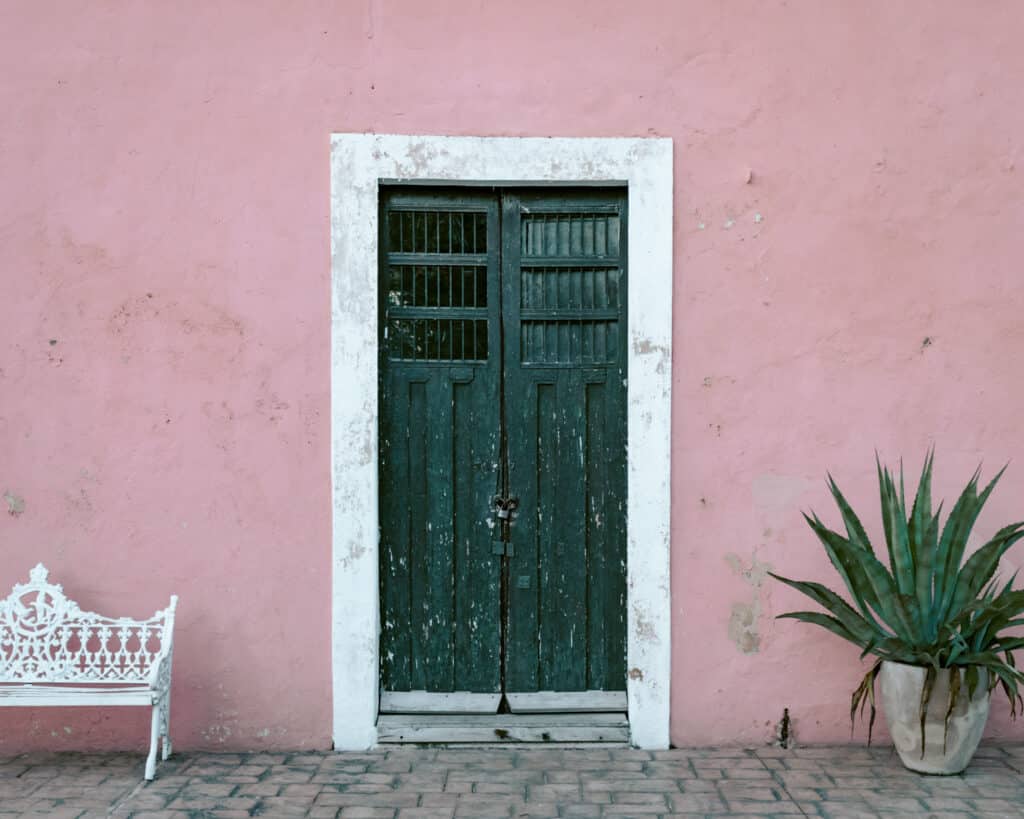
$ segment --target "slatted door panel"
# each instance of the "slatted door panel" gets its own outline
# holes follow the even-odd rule
[[[382,257],[380,444],[381,596],[381,683],[383,691],[494,692],[500,691],[500,561],[492,555],[487,517],[499,477],[499,392],[500,342],[497,198],[488,195],[395,193],[382,196],[380,244]]]
[[[512,529],[513,556],[508,561],[506,692],[625,690],[625,668],[626,332],[626,196],[617,192],[531,193],[504,196],[502,260],[509,487],[520,499],[520,511]]]

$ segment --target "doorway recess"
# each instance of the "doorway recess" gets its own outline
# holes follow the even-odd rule
[[[544,741],[626,740],[626,411],[627,205],[625,188],[432,188],[400,186],[380,189],[380,461],[381,739],[479,740],[482,736]]]
[[[667,748],[670,680],[669,515],[672,275],[672,144],[668,139],[588,139],[437,137],[359,134],[332,135],[331,164],[332,396],[333,580],[332,625],[334,740],[338,749],[367,748],[386,738],[388,715],[380,714],[381,623],[379,466],[380,282],[378,260],[381,247],[380,190],[390,184],[477,185],[484,191],[507,186],[623,186],[628,199],[626,268],[631,282],[625,320],[627,461],[626,466],[626,684],[630,742],[643,748]]]

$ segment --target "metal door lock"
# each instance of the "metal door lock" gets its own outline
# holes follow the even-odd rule
[[[492,500],[498,519],[502,521],[511,521],[513,514],[517,509],[519,502],[517,498],[506,498],[496,494]]]

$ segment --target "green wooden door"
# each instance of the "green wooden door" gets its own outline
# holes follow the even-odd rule
[[[614,691],[625,690],[626,200],[624,191],[548,189],[466,190],[384,189],[381,202],[381,379],[380,383],[381,683],[384,692],[483,693]],[[516,510],[505,520],[498,509],[511,499]]]

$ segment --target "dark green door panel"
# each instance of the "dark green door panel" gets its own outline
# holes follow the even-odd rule
[[[625,689],[626,204],[624,192],[569,190],[405,190],[385,192],[381,210],[381,543],[381,679],[384,690],[507,692],[611,690]],[[492,504],[494,494],[519,499],[504,548]]]
[[[503,201],[503,288],[505,373],[509,482],[512,493],[520,496],[520,513],[512,528],[513,556],[509,559],[510,601],[507,613],[507,691],[623,690],[625,686],[625,500],[626,494],[625,195],[602,193],[555,193],[506,196]]]
[[[380,483],[381,556],[381,680],[384,690],[466,691],[495,692],[500,691],[500,637],[501,563],[492,555],[487,517],[499,479],[499,412],[500,332],[497,254],[498,214],[495,196],[398,194],[384,198],[381,216],[381,281],[385,297],[381,306]]]

